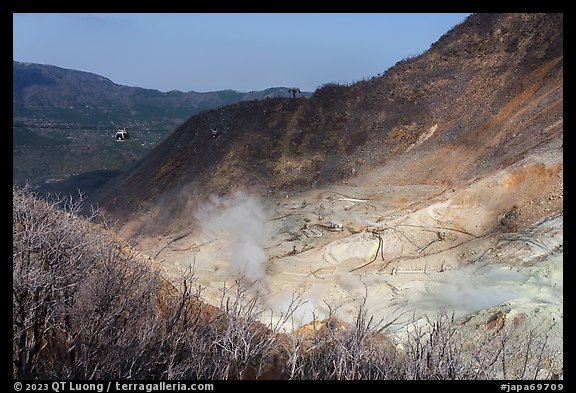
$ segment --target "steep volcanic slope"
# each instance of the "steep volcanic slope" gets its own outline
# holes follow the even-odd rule
[[[386,184],[431,184],[449,189],[518,161],[534,148],[562,135],[563,75],[563,16],[559,14],[475,14],[446,34],[422,55],[402,61],[380,76],[348,86],[326,85],[308,99],[271,99],[259,102],[245,102],[196,115],[187,121],[130,172],[117,179],[97,200],[108,212],[124,223],[145,215],[161,226],[131,227],[149,232],[166,232],[187,226],[191,220],[179,220],[194,204],[211,194],[246,189],[274,196],[301,191],[359,176],[386,165],[397,170],[387,172]],[[210,138],[211,129],[218,129],[219,139]]]

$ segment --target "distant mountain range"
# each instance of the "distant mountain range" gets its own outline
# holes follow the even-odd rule
[[[46,65],[13,61],[13,119],[15,123],[37,126],[47,122],[51,123],[93,127],[99,125],[119,124],[130,127],[165,128],[173,129],[191,116],[202,111],[235,103],[240,101],[257,100],[272,97],[290,97],[289,87],[274,87],[260,91],[240,92],[228,90],[201,93],[192,91],[188,92],[175,91],[161,92],[157,90],[119,85],[104,77],[96,74]],[[311,96],[309,92],[301,92],[298,97]]]

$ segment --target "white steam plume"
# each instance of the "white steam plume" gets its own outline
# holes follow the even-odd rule
[[[242,276],[250,282],[257,282],[260,289],[268,289],[266,269],[267,257],[264,248],[270,233],[267,229],[267,215],[262,204],[258,198],[238,192],[226,198],[212,197],[210,201],[199,209],[193,216],[199,220],[203,232],[223,243],[223,254],[216,257],[227,262],[230,275],[234,277]]]

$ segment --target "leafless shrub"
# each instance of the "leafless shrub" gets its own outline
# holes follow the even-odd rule
[[[167,348],[161,345],[166,323],[158,311],[160,286],[166,285],[156,272],[145,265],[112,240],[109,234],[75,215],[82,202],[56,198],[49,202],[35,199],[28,189],[21,190],[14,188],[13,193],[13,313],[14,335],[13,346],[14,378],[83,378],[147,378],[160,376],[164,362],[162,350]],[[180,295],[190,301],[190,294]]]
[[[405,353],[408,360],[404,364],[407,379],[489,379],[486,373],[490,373],[500,353],[495,354],[485,346],[486,342],[482,342],[475,346],[461,334],[447,313],[442,312],[433,320],[427,317],[425,324],[421,325],[414,321],[406,343]]]
[[[290,337],[287,347],[286,375],[291,379],[400,379],[399,357],[393,346],[381,332],[380,323],[374,323],[373,318],[368,318],[365,309],[365,299],[358,307],[355,323],[351,325],[338,320],[335,316],[336,308],[329,307],[329,314],[327,319],[319,322],[316,318],[304,328],[311,328],[312,332],[301,329]]]
[[[49,337],[55,334],[59,323],[70,325],[70,315],[65,320],[59,321],[60,316],[66,314],[62,311],[74,304],[79,283],[88,269],[101,255],[101,250],[94,249],[93,245],[99,234],[91,231],[89,223],[76,217],[81,201],[73,202],[72,198],[49,202],[35,199],[27,189],[21,190],[14,188],[13,193],[13,311],[14,333],[14,373],[22,378],[30,377],[33,369],[41,369],[40,351],[48,345]],[[67,212],[58,212],[57,207],[65,207]]]
[[[406,344],[404,365],[407,379],[463,379],[467,380],[478,379],[548,379],[558,376],[549,370],[556,370],[561,367],[557,361],[557,355],[547,346],[548,334],[537,334],[533,328],[526,332],[504,324],[494,329],[483,327],[474,332],[462,330],[449,314],[441,312],[433,319],[426,317],[423,325],[414,323]]]

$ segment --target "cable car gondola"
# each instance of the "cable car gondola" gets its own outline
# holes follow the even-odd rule
[[[117,141],[121,141],[125,140],[129,138],[129,134],[128,133],[124,127],[119,127],[116,133],[115,137]]]

